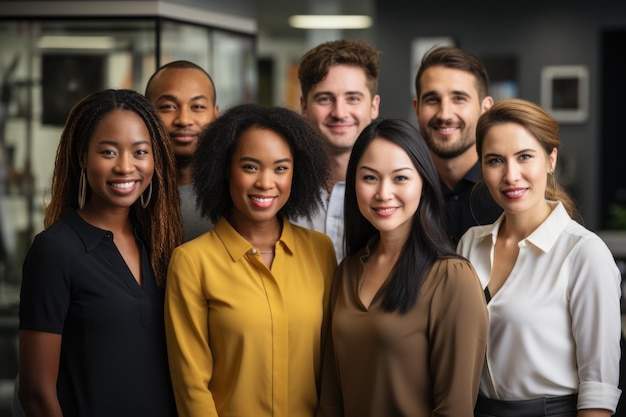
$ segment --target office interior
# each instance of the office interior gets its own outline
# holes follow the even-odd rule
[[[142,92],[150,75],[160,65],[176,59],[187,59],[204,67],[214,78],[220,110],[248,101],[299,109],[299,86],[296,73],[300,55],[318,43],[339,38],[364,39],[382,52],[380,77],[381,117],[403,118],[415,124],[412,103],[414,79],[422,53],[435,44],[453,44],[475,53],[485,62],[491,77],[491,93],[495,98],[520,97],[545,105],[560,121],[563,146],[559,155],[559,177],[575,198],[587,226],[606,240],[624,276],[626,269],[626,169],[622,159],[626,154],[626,143],[621,122],[626,112],[626,77],[621,63],[626,43],[626,1],[600,0],[592,2],[556,0],[533,5],[491,0],[406,3],[402,0],[236,0],[58,1],[0,1],[0,417],[8,415],[17,367],[17,326],[21,264],[32,237],[42,229],[43,209],[49,193],[54,157],[65,118],[72,104],[93,90],[105,88],[131,88]],[[288,26],[288,17],[294,14],[354,14],[371,16],[372,26],[361,29],[297,29]]]

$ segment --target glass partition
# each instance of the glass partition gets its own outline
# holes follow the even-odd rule
[[[17,315],[21,269],[24,256],[35,234],[42,230],[43,208],[49,193],[55,153],[67,113],[76,101],[90,92],[105,88],[128,88],[143,92],[148,78],[160,64],[179,59],[191,60],[205,68],[215,80],[220,109],[225,109],[233,105],[256,100],[256,69],[254,51],[255,35],[231,32],[162,18],[66,19],[0,20],[0,142],[0,417],[8,408],[10,403],[6,393],[11,390],[17,370]]]

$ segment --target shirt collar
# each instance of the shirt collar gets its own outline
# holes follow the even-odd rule
[[[544,252],[548,252],[556,242],[560,234],[564,230],[571,219],[561,202],[547,201],[553,210],[543,223],[538,227],[525,239],[520,241],[519,245],[524,246],[529,244],[534,246]],[[476,235],[476,239],[481,240],[490,236],[493,244],[495,244],[499,229],[504,218],[504,212],[493,224],[484,226],[480,228]]]
[[[253,249],[253,245],[240,235],[224,217],[221,217],[215,225],[214,230],[228,252],[233,262],[237,262],[240,258]],[[287,254],[294,254],[295,242],[293,226],[286,218],[283,218],[283,223],[282,232],[277,244],[281,246]]]
[[[475,184],[482,180],[482,173],[480,163],[476,162],[471,168],[456,185],[453,190],[449,189],[447,185],[442,181],[440,181],[442,191],[444,195],[454,194],[467,186],[463,185],[466,183]]]
[[[528,243],[535,246],[544,252],[548,252],[556,242],[562,231],[564,230],[571,219],[561,202],[548,201],[548,204],[554,208],[545,221],[525,239]]]
[[[479,162],[476,162],[469,171],[465,174],[464,179],[471,182],[476,183],[481,180],[482,176],[481,167]]]
[[[105,237],[112,237],[112,232],[98,228],[88,223],[78,214],[76,210],[70,209],[63,214],[62,218],[77,234],[81,240],[87,252],[94,250],[102,241]]]

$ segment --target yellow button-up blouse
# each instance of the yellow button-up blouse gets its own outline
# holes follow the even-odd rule
[[[315,414],[320,368],[320,339],[323,314],[327,311],[327,300],[336,260],[332,243],[326,235],[293,225],[284,218],[282,235],[277,243],[271,271],[264,264],[257,249],[234,230],[223,217],[210,232],[180,246],[174,252],[168,270],[165,309],[166,336],[171,374],[179,416],[310,417]]]

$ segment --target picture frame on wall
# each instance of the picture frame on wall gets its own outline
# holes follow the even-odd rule
[[[542,69],[541,76],[541,105],[547,111],[560,123],[582,123],[588,120],[589,102],[589,80],[588,71],[585,66],[577,65],[569,66],[547,66]]]
[[[413,39],[411,45],[411,51],[410,58],[411,56],[410,69],[410,91],[412,91],[414,96],[415,90],[415,78],[418,70],[419,70],[423,56],[431,49],[438,46],[455,46],[455,41],[453,37],[449,36],[435,36],[431,37],[418,37]]]

